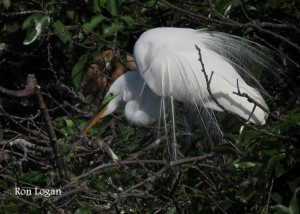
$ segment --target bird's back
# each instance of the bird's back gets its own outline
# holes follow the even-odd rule
[[[266,108],[268,108],[264,100],[258,91],[244,81],[245,75],[253,78],[251,73],[239,65],[238,59],[234,60],[238,55],[234,52],[241,52],[244,56],[248,50],[244,49],[236,50],[231,48],[232,52],[232,57],[225,47],[244,48],[248,45],[231,37],[226,38],[226,34],[209,33],[208,31],[179,28],[157,28],[144,32],[135,44],[134,53],[137,64],[142,76],[153,91],[160,96],[165,97],[172,97],[177,100],[186,103],[201,105],[216,110],[221,110],[211,99],[207,89],[207,81],[206,81],[195,45],[200,46],[202,59],[206,72],[209,77],[213,71],[210,87],[212,93],[221,105],[230,111],[246,119],[248,119],[253,109],[254,104],[249,102],[244,98],[232,93],[237,91],[237,81],[238,79],[240,91],[246,93]],[[263,123],[267,117],[267,113],[257,107],[249,121],[257,123]],[[240,72],[245,74],[242,79]],[[252,54],[250,49],[249,54]]]

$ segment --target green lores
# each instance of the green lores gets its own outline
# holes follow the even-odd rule
[[[94,126],[103,116],[107,110],[107,107],[108,103],[116,97],[117,96],[112,93],[110,93],[106,95],[102,103],[101,107],[98,111],[98,112],[91,120],[86,126],[81,133],[86,134],[88,130]]]
[[[106,105],[117,96],[112,93],[110,93],[106,95],[102,103],[102,105]]]

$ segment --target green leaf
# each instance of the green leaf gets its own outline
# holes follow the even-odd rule
[[[279,8],[277,7],[280,7],[281,3],[281,1],[279,0],[270,0],[268,1],[270,5],[273,9]]]
[[[91,208],[89,207],[82,207],[78,209],[75,211],[75,214],[89,214],[91,212]]]
[[[257,8],[252,5],[247,4],[246,6],[245,4],[245,10],[250,11],[248,10],[257,11]]]
[[[213,149],[213,151],[217,153],[228,154],[237,154],[237,151],[235,147],[231,144],[218,144],[220,145],[216,145]]]
[[[285,174],[286,170],[287,170],[283,164],[279,162],[279,163],[276,164],[275,169],[275,176],[278,177],[283,176],[281,175]]]
[[[91,5],[93,11],[99,13],[101,10],[101,6],[99,5],[99,1],[97,0],[92,0],[87,2]]]
[[[53,27],[61,41],[64,43],[65,43],[70,40],[70,35],[68,30],[66,26],[60,21],[57,21],[53,23]]]
[[[7,183],[2,180],[0,180],[0,188],[3,189],[7,189],[9,187]]]
[[[270,156],[273,156],[282,154],[282,153],[279,149],[283,146],[277,143],[274,144],[273,143],[271,147],[269,144],[267,148],[262,150],[263,153]]]
[[[269,159],[267,166],[267,170],[272,170],[275,164],[276,163],[280,160],[286,156],[283,152],[282,154],[274,155]]]
[[[24,40],[23,43],[24,45],[28,45],[35,41],[37,38],[37,31],[34,29],[30,29],[32,30],[28,30]]]
[[[29,172],[22,178],[28,181],[32,181],[36,182],[37,181],[41,181],[44,176],[44,175],[45,174],[40,171],[35,171],[33,170]]]
[[[271,209],[275,211],[278,211],[274,213],[279,214],[290,214],[290,212],[288,208],[282,205],[274,205],[276,206],[272,206]]]
[[[223,138],[226,139],[226,140],[231,142],[234,143],[238,142],[236,135],[235,135],[231,133],[223,133]]]
[[[256,166],[261,164],[259,164],[254,162],[246,161],[240,161],[242,162],[238,162],[234,163],[234,165],[236,168],[240,168],[243,169],[255,167]]]
[[[60,130],[61,134],[63,134],[66,138],[68,135],[68,130],[65,128],[61,128]]]
[[[72,128],[70,127],[74,127],[74,122],[73,121],[69,119],[65,119],[65,120],[67,127]]]
[[[232,10],[233,9],[237,7],[241,4],[240,0],[232,0],[224,6],[224,16],[228,16]]]
[[[281,195],[277,193],[273,193],[271,196],[271,199],[277,203],[278,204],[282,204],[282,196]]]
[[[93,11],[98,13],[101,12],[101,7],[102,7],[106,4],[106,0],[90,0],[92,1],[88,1],[90,6],[91,6],[91,7]]]
[[[72,80],[74,84],[75,84],[78,88],[83,80],[84,74],[83,68],[84,70],[85,64],[88,58],[86,54],[85,54],[81,56],[78,61],[74,66],[72,70]]]
[[[291,180],[287,182],[290,189],[293,191],[300,185],[300,177],[298,177],[296,178]]]
[[[2,209],[2,213],[21,213],[21,207],[15,207],[17,206],[13,207],[3,207]]]
[[[232,5],[233,4],[228,4],[230,5],[227,5],[225,9],[224,16],[227,16],[230,12]]]
[[[40,21],[44,16],[43,14],[39,13],[35,13],[27,17],[24,21],[22,25],[22,28],[23,30],[29,28],[34,27],[36,23],[36,21]]]
[[[113,15],[117,15],[119,10],[119,1],[117,0],[107,0],[106,3],[108,11]]]
[[[58,140],[59,146],[59,150],[61,154],[66,154],[71,151],[69,149],[68,147],[64,142],[64,140],[60,139]]]
[[[102,103],[102,104],[106,105],[107,104],[113,99],[117,96],[112,93],[110,93],[106,95]]]
[[[241,189],[235,194],[237,194],[236,197],[240,198],[240,200],[244,203],[248,203],[249,200],[253,198],[256,194],[254,193],[256,192],[249,189]]]
[[[98,25],[102,23],[106,18],[103,16],[97,15],[99,16],[93,16],[90,21],[85,23],[83,26],[83,30],[85,34],[88,34],[95,29]],[[82,40],[83,36],[81,33],[79,36],[80,40],[81,38]]]
[[[248,130],[244,131],[242,135],[244,139],[243,142],[243,143],[247,145],[257,138],[262,135],[262,134],[257,131],[253,130]]]
[[[87,214],[91,212],[91,208],[89,204],[85,201],[77,201],[77,203],[82,207],[78,209],[75,211],[75,214]]]
[[[287,123],[290,125],[296,125],[300,126],[300,108],[296,108],[288,112],[288,116],[286,122]]]
[[[114,22],[113,24],[112,22],[112,25],[104,27],[103,34],[105,37],[110,36],[111,36],[117,31],[123,28],[123,24],[118,22]]]
[[[289,210],[291,214],[299,214],[300,212],[300,187],[298,187],[295,191],[291,200],[289,204]]]
[[[135,23],[135,21],[132,17],[128,16],[122,16],[120,19],[124,21],[126,21],[124,22],[128,25]]]
[[[9,9],[10,5],[11,5],[10,0],[4,0],[3,3],[4,7],[7,9]]]
[[[66,11],[66,14],[69,19],[73,20],[75,16],[75,11],[73,10],[70,10]]]
[[[44,16],[41,14],[37,13],[30,16],[24,21],[22,25],[22,29],[26,29],[27,31],[27,33],[23,42],[24,45],[28,45],[34,42],[46,27],[48,26],[49,22],[49,18],[48,16]]]

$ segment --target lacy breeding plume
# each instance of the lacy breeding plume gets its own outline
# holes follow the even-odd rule
[[[104,100],[103,105],[99,112],[87,125],[83,130],[84,134],[100,119],[113,112],[119,106],[125,103],[125,117],[132,125],[143,126],[152,125],[157,121],[167,129],[166,117],[169,117],[173,125],[174,139],[176,138],[175,131],[176,110],[175,103],[179,102],[195,109],[197,117],[208,137],[212,135],[222,135],[218,123],[212,110],[223,111],[212,99],[207,89],[207,83],[199,58],[199,53],[194,45],[201,49],[202,61],[208,76],[212,76],[209,85],[213,97],[225,108],[230,112],[250,122],[264,124],[269,114],[258,107],[254,108],[255,104],[250,102],[244,97],[239,96],[233,93],[239,91],[245,93],[266,109],[268,107],[263,97],[269,96],[257,80],[258,76],[265,70],[273,69],[268,49],[255,43],[225,33],[179,28],[154,28],[143,33],[137,41],[134,48],[134,55],[139,72],[126,72],[113,83]]]

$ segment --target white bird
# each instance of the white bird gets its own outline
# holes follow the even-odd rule
[[[238,91],[237,82],[241,93],[245,93],[266,109],[269,109],[262,95],[268,95],[259,83],[254,74],[260,75],[264,69],[269,70],[273,69],[268,49],[255,43],[224,33],[182,28],[171,28],[165,27],[152,29],[143,33],[137,41],[134,47],[134,55],[139,72],[128,72],[118,78],[111,86],[104,100],[104,106],[100,111],[87,125],[83,130],[84,134],[100,119],[114,112],[120,104],[125,104],[125,117],[132,125],[143,126],[151,125],[158,121],[164,121],[162,125],[167,129],[166,117],[170,117],[173,130],[173,136],[176,140],[175,101],[194,107],[196,111],[193,117],[201,123],[205,133],[210,137],[213,132],[219,137],[222,133],[212,110],[223,111],[213,100],[207,89],[207,84],[195,45],[201,49],[201,55],[208,77],[213,72],[209,86],[212,94],[222,106],[232,113],[253,123],[264,124],[268,116],[267,112],[258,107],[254,108],[254,103],[249,102],[247,98],[239,96],[233,93]]]

